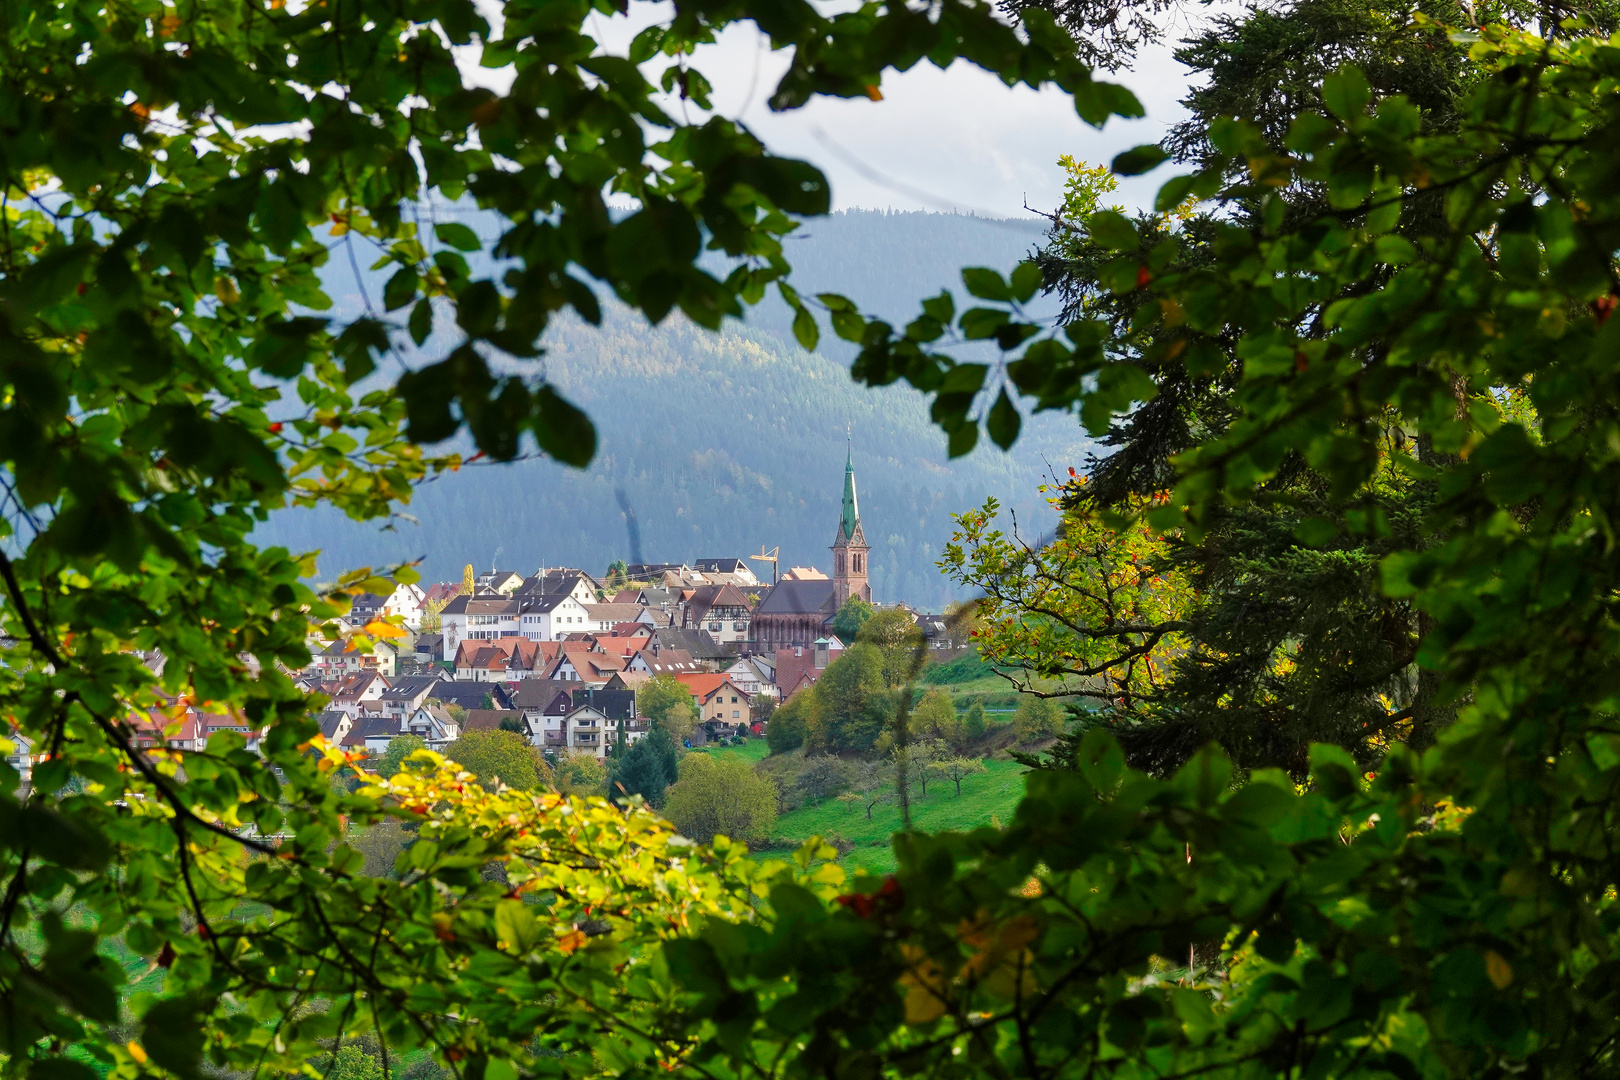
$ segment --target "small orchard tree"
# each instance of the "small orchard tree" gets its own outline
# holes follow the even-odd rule
[[[900,766],[903,762],[906,787],[917,786],[921,798],[927,798],[927,785],[933,764],[949,756],[949,749],[942,739],[923,737],[911,739],[904,748],[896,746],[892,752],[896,768],[896,783],[900,782]]]
[[[909,724],[913,737],[938,739],[955,747],[961,746],[966,734],[949,694],[944,690],[935,688],[925,693],[912,709]]]
[[[841,800],[864,809],[866,818],[870,821],[874,807],[895,797],[895,771],[889,763],[878,760],[860,760],[851,765],[848,776],[848,790],[839,796]]]
[[[820,802],[835,794],[849,782],[850,766],[842,759],[829,755],[817,755],[806,758],[794,781],[799,790],[812,801]]]
[[[983,760],[958,756],[945,758],[929,762],[926,770],[943,780],[954,784],[956,797],[960,797],[962,781],[970,776],[987,770]]]

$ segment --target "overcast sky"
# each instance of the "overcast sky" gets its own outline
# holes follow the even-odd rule
[[[1078,119],[1066,96],[1054,88],[1040,94],[1023,87],[1010,89],[980,68],[960,61],[944,72],[924,61],[905,73],[887,73],[882,84],[883,101],[818,99],[800,110],[772,114],[765,103],[787,63],[786,53],[772,53],[765,38],[750,23],[732,27],[716,45],[701,49],[693,63],[714,82],[716,110],[747,124],[774,152],[814,161],[831,179],[834,207],[952,210],[1002,217],[1032,217],[1023,207],[1054,208],[1064,186],[1057,158],[1066,153],[1093,163],[1105,163],[1123,149],[1157,140],[1185,113],[1179,104],[1188,87],[1187,72],[1171,58],[1169,45],[1143,51],[1133,71],[1107,77],[1131,87],[1146,109],[1144,120],[1111,120],[1100,132]],[[659,16],[663,4],[634,4],[629,17],[593,17],[596,36],[609,51],[622,54],[634,33]],[[1118,198],[1127,205],[1146,205],[1170,170],[1162,168],[1157,175],[1123,183]],[[476,81],[504,90],[510,75],[468,65],[463,70]],[[498,18],[498,6],[486,3],[484,12]],[[1186,32],[1183,26],[1167,35],[1172,41]]]
[[[1000,216],[1029,216],[1022,204],[1051,210],[1064,186],[1057,158],[1064,153],[1095,163],[1106,162],[1123,149],[1161,139],[1167,127],[1185,114],[1178,102],[1188,86],[1185,72],[1163,47],[1141,57],[1135,70],[1111,78],[1128,86],[1140,97],[1148,116],[1137,121],[1112,120],[1100,131],[1080,121],[1066,95],[1054,87],[1039,93],[1022,86],[1012,89],[979,67],[960,61],[944,72],[925,61],[907,72],[885,74],[882,99],[818,99],[800,110],[774,114],[763,104],[786,60],[770,53],[752,26],[735,28],[702,63],[717,81],[717,109],[742,120],[776,152],[808,159],[822,168],[831,180],[835,207],[955,210]],[[1121,202],[1149,201],[1161,178],[1123,188]]]

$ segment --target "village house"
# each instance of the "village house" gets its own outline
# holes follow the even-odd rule
[[[740,643],[748,640],[752,609],[747,599],[734,584],[710,585],[697,588],[685,602],[683,629],[705,631],[718,644]]]
[[[387,688],[377,698],[383,704],[384,714],[397,718],[411,714],[421,707],[441,680],[437,675],[405,676],[392,680]]]
[[[809,648],[797,646],[776,652],[775,683],[781,701],[785,701],[804,688],[813,685],[831,661],[843,651],[843,644],[835,637],[830,636],[817,639]]]
[[[684,674],[675,676],[691,693],[698,708],[700,724],[710,729],[710,734],[733,734],[748,727],[752,720],[750,698],[724,674],[712,673],[695,674]]]
[[[401,733],[413,735],[421,739],[429,749],[440,750],[460,736],[460,726],[442,704],[424,703],[404,718]]]
[[[773,698],[777,696],[774,661],[760,656],[751,656],[738,659],[722,671],[741,691],[752,697],[762,694]]]

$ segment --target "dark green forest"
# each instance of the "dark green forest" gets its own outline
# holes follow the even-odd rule
[[[933,564],[950,530],[950,515],[996,494],[1037,534],[1054,520],[1034,489],[1046,475],[1082,461],[1087,445],[1080,427],[1066,414],[1039,418],[1010,454],[985,445],[963,460],[947,462],[944,436],[928,420],[926,401],[909,387],[863,390],[847,378],[848,345],[827,333],[820,352],[809,355],[792,342],[785,306],[771,301],[752,312],[751,324],[710,335],[673,316],[658,327],[609,306],[602,331],[560,320],[547,335],[546,374],[590,414],[599,427],[601,452],[584,472],[540,458],[497,469],[472,466],[422,485],[407,512],[385,528],[351,523],[331,510],[278,512],[259,537],[298,550],[320,549],[323,578],[357,566],[422,557],[427,580],[455,580],[466,562],[531,571],[539,565],[574,565],[600,572],[614,559],[677,562],[708,556],[739,556],[780,545],[783,563],[827,567],[840,499],[847,430],[851,431],[876,598],[938,608],[953,595]],[[919,299],[949,285],[956,266],[979,264],[1010,269],[1041,236],[1033,225],[945,214],[850,211],[816,221],[788,243],[801,291],[840,289],[877,315],[903,320]],[[346,265],[336,265],[329,274],[334,297],[354,293]],[[635,517],[640,543],[635,551],[619,493]]]

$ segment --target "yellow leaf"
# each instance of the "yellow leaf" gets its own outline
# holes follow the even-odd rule
[[[1494,986],[1499,990],[1503,990],[1512,982],[1514,974],[1510,963],[1494,950],[1488,950],[1485,956],[1487,975]]]
[[[140,1064],[146,1064],[148,1060],[148,1056],[139,1043],[132,1040],[126,1044],[126,1048],[132,1057]]]
[[[906,988],[905,1007],[905,1019],[908,1024],[928,1024],[945,1014],[947,1008],[943,974],[939,966],[916,946],[902,945],[902,950],[911,966],[898,982]]]
[[[223,276],[215,280],[215,294],[221,302],[229,304],[237,302],[240,298],[236,284],[231,278]]]
[[[578,929],[574,929],[558,938],[556,943],[559,950],[565,954],[570,954],[584,945],[588,940],[587,935]]]
[[[181,18],[176,14],[172,13],[159,20],[159,31],[161,36],[172,36],[179,28],[181,24]]]
[[[363,632],[374,637],[391,638],[402,638],[406,636],[406,631],[382,620],[372,620],[365,625]]]
[[[866,96],[873,101],[883,101],[883,95],[878,86],[874,85],[866,85],[865,90]]]

